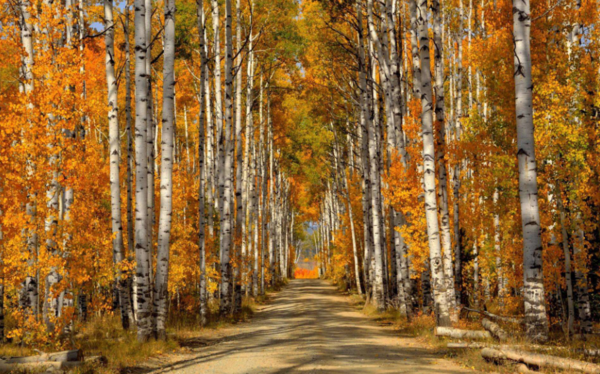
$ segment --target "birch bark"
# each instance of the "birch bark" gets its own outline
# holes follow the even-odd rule
[[[134,243],[134,229],[133,206],[133,141],[132,120],[131,97],[131,73],[129,29],[130,21],[130,5],[128,1],[125,9],[126,14],[124,26],[125,50],[125,69],[126,91],[125,105],[126,119],[127,147],[126,183],[127,185],[127,231],[128,253],[128,260],[133,263]],[[131,325],[135,322],[134,312],[135,313],[134,307],[131,302],[132,296],[135,301],[133,285],[134,274],[131,271],[127,280],[127,291],[128,315]]]
[[[446,283],[442,259],[437,211],[435,169],[435,155],[433,133],[433,110],[428,29],[427,0],[418,0],[417,7],[417,20],[420,49],[421,83],[421,94],[422,112],[421,116],[422,126],[423,150],[424,183],[425,205],[430,256],[431,277],[433,282],[435,309],[438,326],[450,326],[449,306],[447,302],[447,296]]]
[[[457,304],[460,304],[463,298],[462,275],[462,262],[460,218],[460,204],[461,166],[460,161],[457,160],[454,166],[453,187],[453,225],[455,241],[454,255],[455,257],[455,268],[456,296]],[[457,67],[456,88],[456,103],[455,138],[455,142],[460,142],[462,127],[462,116],[463,118],[462,103],[463,70],[462,63],[462,41],[463,37],[462,33],[463,23],[463,1],[459,0],[459,29],[457,39],[457,59],[456,63]]]
[[[436,144],[437,148],[438,186],[439,214],[440,218],[441,238],[441,242],[443,253],[443,265],[446,282],[447,297],[450,308],[455,309],[455,294],[453,270],[453,258],[451,244],[450,224],[448,204],[447,173],[445,157],[446,131],[446,124],[444,90],[444,71],[443,50],[441,8],[439,0],[433,0],[431,5],[433,17],[434,53],[435,75],[435,112],[437,140]],[[457,313],[451,313],[452,318],[458,320]]]
[[[175,49],[175,0],[166,0],[164,6],[164,36],[163,89],[162,118],[161,164],[160,181],[160,206],[156,273],[154,299],[154,311],[156,315],[156,335],[158,340],[166,340],[166,326],[168,295],[168,285],[172,205],[173,182],[172,178],[173,170],[174,120],[175,80],[174,71]]]
[[[146,165],[147,179],[147,221],[147,245],[149,253],[148,260],[149,281],[150,287],[150,294],[153,295],[153,275],[154,239],[153,233],[155,220],[155,214],[154,210],[155,200],[155,185],[154,181],[155,169],[155,134],[156,128],[153,115],[153,109],[152,70],[152,0],[145,0],[145,15],[144,19],[145,25],[146,51],[146,59],[145,57],[147,86],[148,93],[146,103],[147,107],[146,152],[148,160]]]
[[[232,169],[233,143],[231,139],[231,135],[233,115],[233,81],[232,70],[233,58],[232,35],[232,11],[231,0],[225,0],[225,16],[226,20],[225,35],[226,54],[225,69],[225,129],[222,140],[225,151],[224,156],[223,169],[220,173],[224,180],[222,200],[222,208],[220,234],[221,266],[221,296],[220,313],[224,315],[232,312],[231,297],[231,289],[232,283],[231,272],[230,253],[232,245],[232,219],[231,215],[232,201]]]
[[[237,64],[235,68],[235,146],[235,173],[235,200],[236,204],[235,237],[234,241],[236,249],[235,252],[239,259],[239,265],[235,267],[235,274],[233,278],[235,286],[234,309],[241,310],[241,296],[245,289],[243,278],[245,274],[246,240],[246,230],[245,211],[243,207],[247,206],[243,196],[243,192],[246,186],[243,175],[245,163],[243,157],[243,148],[247,155],[248,147],[247,143],[244,148],[242,144],[242,83],[243,79],[242,68],[243,61],[241,52],[243,46],[242,39],[242,15],[241,11],[240,0],[236,0],[236,34]]]
[[[129,296],[125,286],[121,280],[121,263],[123,259],[123,230],[121,218],[120,159],[120,138],[118,116],[118,102],[117,98],[118,88],[115,75],[114,44],[115,25],[113,19],[113,5],[112,0],[104,0],[105,46],[105,60],[107,88],[109,135],[110,188],[111,192],[111,226],[113,238],[112,242],[113,252],[113,259],[116,269],[117,276],[115,282],[116,290],[115,294],[119,294],[119,306],[121,315],[123,329],[129,329],[129,320],[126,307]]]
[[[205,106],[206,93],[205,84],[207,80],[207,59],[205,47],[205,25],[204,0],[197,0],[197,23],[199,38],[201,63],[200,76],[199,131],[198,153],[199,161],[199,199],[198,214],[199,218],[198,227],[199,264],[200,268],[200,322],[201,326],[205,326],[207,322],[208,307],[207,302],[206,250],[205,231],[205,208],[206,204],[205,191],[211,188],[210,181],[204,178],[205,160],[205,155],[204,150],[207,137],[210,145],[212,135],[207,127],[207,135],[205,138],[205,119],[206,115]]]
[[[514,71],[517,126],[517,140],[518,150],[517,155],[519,167],[519,192],[521,204],[521,213],[523,236],[523,254],[524,258],[523,267],[525,316],[527,337],[535,341],[546,341],[548,337],[548,322],[546,314],[544,286],[543,281],[541,232],[538,199],[537,170],[534,139],[530,42],[531,17],[529,0],[513,0]]]
[[[147,126],[148,116],[147,101],[152,99],[148,96],[148,81],[146,73],[147,44],[146,39],[146,27],[145,23],[146,11],[144,0],[135,0],[135,16],[134,20],[135,30],[135,103],[136,107],[135,138],[136,186],[135,233],[136,263],[137,306],[136,317],[138,330],[137,335],[139,341],[143,342],[148,340],[152,333],[150,304],[151,300],[150,279],[150,258],[148,243],[148,216],[147,195],[148,183],[147,164],[148,160],[147,153]]]

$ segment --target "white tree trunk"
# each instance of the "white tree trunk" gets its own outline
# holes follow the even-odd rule
[[[450,326],[449,307],[447,300],[446,279],[443,266],[437,212],[435,169],[435,158],[433,128],[433,109],[431,79],[427,8],[427,0],[412,0],[419,1],[417,8],[418,16],[417,21],[420,46],[421,77],[422,129],[425,207],[430,255],[431,276],[433,281],[435,308],[438,326]]]
[[[454,168],[453,185],[453,220],[453,224],[455,243],[454,253],[455,263],[455,268],[456,298],[457,304],[461,304],[461,297],[463,292],[462,287],[462,260],[461,241],[460,218],[460,181],[461,166],[460,161],[456,161]],[[456,96],[455,140],[459,143],[462,130],[462,119],[463,115],[462,108],[462,87],[463,83],[462,50],[462,41],[463,37],[462,33],[463,25],[463,1],[459,0],[459,33],[457,39],[457,59]]]
[[[156,128],[153,113],[153,108],[152,71],[152,58],[152,0],[145,0],[145,15],[144,19],[145,25],[146,49],[147,48],[145,61],[146,67],[146,75],[148,91],[146,103],[147,107],[146,152],[148,160],[147,161],[147,216],[148,214],[147,223],[147,245],[149,253],[149,265],[148,269],[149,273],[150,292],[153,296],[153,275],[154,239],[153,232],[155,220],[155,184],[154,180],[155,170],[155,136]]]
[[[231,214],[232,200],[232,169],[233,143],[231,139],[231,135],[233,115],[233,99],[232,94],[233,82],[232,69],[233,59],[232,36],[232,13],[231,0],[226,0],[225,5],[225,15],[226,19],[225,36],[226,51],[225,72],[226,77],[225,82],[225,127],[224,136],[222,142],[225,148],[223,169],[220,173],[224,180],[222,199],[222,213],[220,219],[221,224],[220,231],[221,271],[221,296],[220,313],[224,315],[232,312],[231,305],[231,287],[233,283],[231,276],[230,252],[232,244],[232,219]]]
[[[133,192],[133,142],[132,119],[131,96],[130,46],[129,35],[130,13],[130,4],[127,2],[124,27],[125,49],[125,62],[126,66],[125,70],[126,90],[125,108],[126,114],[127,152],[127,231],[128,253],[128,260],[133,262],[134,244]],[[130,324],[135,323],[135,304],[133,307],[130,299],[136,300],[133,290],[133,279],[134,275],[131,271],[126,283],[127,291],[126,300],[128,310],[127,311]]]
[[[207,80],[207,58],[205,48],[205,25],[204,0],[197,0],[197,20],[201,58],[200,85],[199,141],[198,146],[199,168],[199,199],[198,214],[199,220],[198,224],[199,234],[198,238],[199,254],[200,276],[199,294],[200,302],[200,322],[201,326],[205,326],[207,322],[208,307],[207,300],[206,252],[205,229],[205,208],[206,204],[205,191],[211,189],[210,180],[204,177],[205,161],[204,149],[206,138],[209,145],[212,137],[209,125],[206,130],[207,134],[205,138],[205,122],[206,114],[204,102],[206,98],[206,93],[205,84]],[[210,207],[210,198],[208,204]],[[211,168],[209,163],[209,169]],[[209,174],[213,171],[209,171]]]
[[[441,242],[443,253],[443,261],[444,273],[446,280],[447,298],[450,308],[455,309],[456,298],[455,294],[453,270],[453,260],[448,203],[447,173],[445,157],[446,131],[446,123],[444,93],[444,72],[443,49],[442,31],[443,27],[441,19],[441,8],[439,0],[433,0],[432,4],[433,20],[434,41],[435,87],[435,117],[437,124],[437,155],[438,178],[439,183],[438,190],[439,210],[441,234]],[[458,314],[454,312],[450,314],[453,318],[458,319]]]
[[[164,37],[163,90],[162,117],[161,163],[160,182],[160,206],[156,274],[154,298],[154,306],[156,317],[156,333],[157,339],[166,340],[166,325],[168,297],[168,284],[172,206],[173,180],[172,181],[173,162],[174,128],[175,124],[174,117],[175,85],[174,67],[175,53],[175,0],[166,0],[164,6]]]
[[[535,152],[533,119],[530,38],[531,21],[529,0],[513,0],[514,71],[516,102],[517,134],[519,173],[519,192],[521,203],[521,213],[523,236],[523,254],[524,258],[523,267],[525,312],[527,336],[533,340],[544,341],[548,339],[548,322],[546,314],[542,262],[542,249],[540,219],[538,201],[537,170]]]
[[[118,116],[118,101],[117,97],[118,89],[115,75],[114,44],[115,25],[113,19],[113,7],[112,0],[104,0],[105,44],[105,55],[108,106],[109,142],[110,179],[111,201],[111,226],[113,238],[112,242],[113,252],[113,260],[115,264],[117,277],[115,282],[116,290],[115,294],[119,295],[119,304],[122,320],[122,325],[124,329],[128,329],[129,325],[129,319],[126,307],[130,296],[121,280],[120,264],[123,259],[123,230],[121,218],[120,173],[120,138]]]
[[[138,330],[137,335],[140,342],[148,341],[152,333],[151,314],[150,265],[150,260],[148,242],[148,218],[147,195],[148,182],[147,165],[147,122],[150,115],[147,110],[148,90],[148,80],[146,74],[146,61],[147,56],[146,29],[145,21],[146,11],[144,0],[135,0],[135,16],[134,20],[135,30],[135,100],[136,106],[135,139],[136,185],[135,247],[136,251],[136,284],[137,290],[136,295],[137,305],[136,318]]]
[[[239,265],[235,267],[234,283],[235,287],[234,310],[241,310],[241,295],[245,290],[244,283],[245,267],[246,245],[246,228],[245,211],[247,196],[243,197],[246,185],[247,174],[243,178],[244,168],[247,163],[247,158],[242,158],[244,148],[246,156],[248,152],[248,143],[243,147],[242,142],[242,80],[243,82],[242,66],[243,62],[241,52],[243,44],[241,39],[242,35],[241,26],[242,20],[240,0],[236,0],[236,38],[237,60],[235,90],[235,150],[236,154],[235,161],[236,182],[235,191],[236,210],[235,233],[235,238],[234,243],[241,243],[241,247],[236,248],[235,252],[239,259]],[[246,144],[249,140],[248,135],[246,137]]]
[[[223,194],[225,181],[224,168],[225,139],[223,129],[224,124],[223,119],[221,79],[221,62],[220,39],[220,25],[219,4],[218,0],[211,0],[212,10],[213,29],[214,39],[213,49],[214,57],[214,79],[215,101],[215,121],[217,128],[217,151],[215,163],[215,168],[217,172],[217,187],[218,192],[215,200],[215,204],[220,216],[223,216]]]

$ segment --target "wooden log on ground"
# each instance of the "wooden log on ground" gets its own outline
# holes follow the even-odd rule
[[[73,368],[81,366],[85,364],[88,364],[96,366],[102,366],[107,364],[108,362],[107,358],[103,356],[89,356],[91,357],[86,357],[83,361],[69,362],[63,362],[62,364],[62,368]]]
[[[462,310],[464,310],[482,315],[490,319],[497,321],[518,324],[523,324],[524,322],[524,318],[517,317],[513,317],[501,316],[485,311],[478,310],[469,308],[467,307],[463,307]]]
[[[37,372],[43,370],[63,370],[70,369],[82,366],[86,364],[97,366],[104,365],[107,363],[107,359],[103,356],[92,356],[80,361],[50,361],[30,362],[12,363],[0,362],[0,374],[8,373],[12,373],[18,370],[29,371],[33,371]]]
[[[522,374],[541,374],[541,372],[537,371],[530,370],[528,366],[525,364],[521,363],[517,365],[517,373]]]
[[[0,363],[0,373],[11,373],[15,372],[19,370],[28,371],[34,371],[38,372],[44,369],[58,370],[61,369],[66,362],[46,361],[39,362],[15,363],[11,364],[7,363]]]
[[[484,318],[481,323],[485,330],[489,331],[495,338],[502,342],[507,341],[508,339],[508,334],[497,324],[486,318]]]
[[[587,374],[600,374],[600,366],[592,363],[576,360],[527,352],[518,351],[507,349],[502,349],[484,348],[481,352],[482,357],[488,360],[497,362],[506,360],[510,360],[526,364],[531,366],[542,367],[565,370],[573,370],[580,371]]]
[[[456,342],[451,342],[447,344],[447,348],[454,349],[480,349],[488,347],[488,345],[481,343],[476,343]]]
[[[4,363],[9,364],[20,364],[42,362],[64,362],[83,361],[84,357],[81,350],[67,350],[69,351],[64,351],[52,353],[43,353],[37,356],[15,357],[8,358]]]
[[[488,339],[492,337],[488,331],[482,330],[464,330],[448,327],[436,327],[434,332],[435,336],[451,337],[457,339]]]

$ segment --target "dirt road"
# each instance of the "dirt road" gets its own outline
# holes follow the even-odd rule
[[[225,373],[433,373],[439,374],[456,373],[473,373],[436,356],[422,346],[413,338],[402,338],[388,328],[378,326],[366,317],[352,308],[347,299],[324,280],[294,280],[277,295],[272,303],[256,314],[252,322],[242,325],[236,333],[217,345],[203,348],[195,356],[177,363],[163,371],[185,374],[200,373],[208,374]]]

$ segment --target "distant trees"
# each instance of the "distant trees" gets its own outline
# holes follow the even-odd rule
[[[597,174],[582,163],[567,159],[586,153],[579,147],[593,138],[578,131],[592,124],[588,115],[574,109],[589,99],[579,93],[577,80],[592,84],[595,78],[573,71],[567,61],[590,64],[581,60],[578,37],[572,35],[580,31],[581,3],[535,8],[552,23],[572,22],[574,31],[559,36],[550,32],[546,25],[531,25],[529,2],[464,2],[446,3],[411,0],[397,3],[364,0],[324,8],[311,1],[304,6],[308,39],[316,48],[308,50],[304,68],[309,72],[307,81],[322,79],[327,71],[327,84],[311,86],[321,101],[333,97],[327,113],[316,110],[321,121],[327,124],[335,139],[329,161],[332,183],[323,194],[319,221],[322,228],[317,244],[324,273],[334,279],[351,283],[380,309],[394,306],[409,317],[415,308],[435,311],[438,326],[448,326],[456,317],[456,303],[499,309],[503,313],[526,314],[528,338],[545,341],[548,335],[548,315],[561,308],[574,284],[583,285],[579,291],[580,331],[586,331],[589,319],[587,295],[590,281],[583,276],[578,282],[560,272],[561,267],[571,268],[571,253],[579,255],[578,269],[586,273],[597,244],[593,230],[581,230],[581,215],[598,209],[589,199],[595,193],[582,191],[579,184]],[[574,95],[552,103],[546,89],[554,90],[556,82],[531,70],[531,54],[545,56],[541,68],[566,79],[557,85]],[[338,183],[355,170],[359,169],[361,191],[353,197]],[[556,140],[553,126],[561,132],[578,128],[575,142]],[[354,256],[353,244],[340,238],[354,232],[365,250]],[[357,218],[347,200],[362,198],[362,214]],[[535,143],[542,143],[543,165],[536,164]],[[558,49],[549,54],[538,41],[551,40]],[[515,80],[515,88],[499,85],[500,76]],[[510,217],[520,211],[523,227],[516,226]],[[514,50],[494,44],[506,39],[513,41]],[[578,176],[560,169],[567,164],[583,173]],[[570,202],[569,210],[555,205],[566,197]],[[569,316],[574,314],[574,302],[569,301]],[[555,188],[558,173],[564,186]],[[354,274],[346,280],[342,268]],[[540,228],[547,227],[553,240]],[[534,116],[533,105],[540,114]]]

